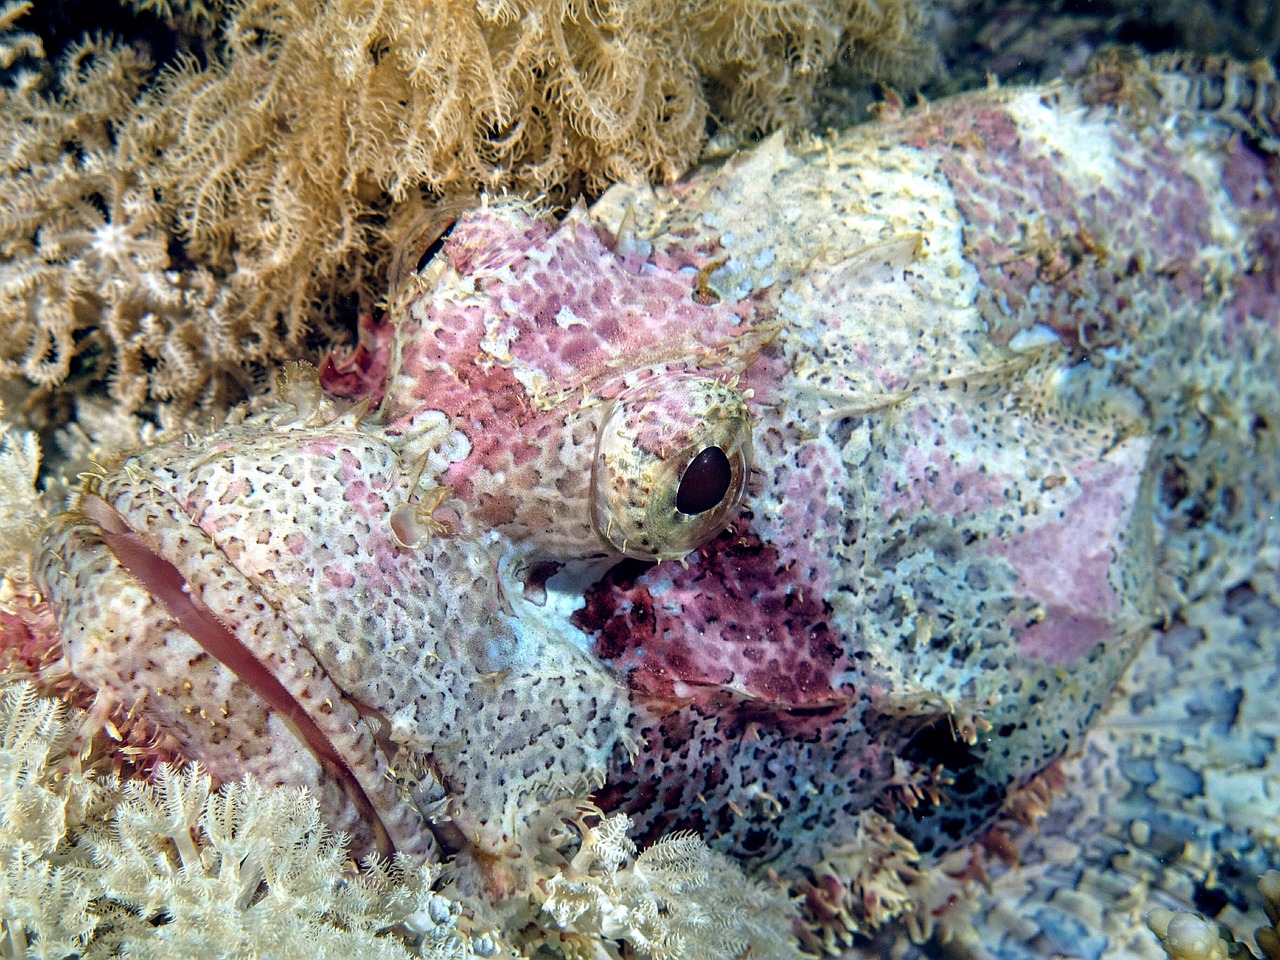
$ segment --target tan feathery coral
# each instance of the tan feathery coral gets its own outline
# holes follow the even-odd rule
[[[667,835],[638,854],[628,835],[633,823],[624,813],[601,819],[596,826],[583,828],[581,846],[566,868],[540,885],[546,897],[542,909],[570,934],[628,942],[640,955],[656,960],[733,960],[747,956],[768,960],[800,960],[801,955],[790,934],[796,916],[793,904],[780,889],[754,881],[731,858],[710,849],[693,833]]]
[[[857,3],[703,3],[684,8],[663,0],[599,3],[582,0],[382,0],[367,5],[329,0],[248,0],[236,8],[226,27],[222,61],[202,70],[190,62],[164,78],[157,103],[186,105],[180,130],[166,158],[183,234],[196,261],[221,264],[238,296],[255,314],[282,319],[285,340],[293,344],[336,289],[368,306],[386,289],[383,267],[397,247],[414,244],[422,212],[450,196],[504,190],[569,197],[629,178],[673,179],[694,163],[704,142],[708,107],[702,91],[703,77],[716,78],[729,92],[724,109],[741,134],[807,119],[814,88],[857,24],[887,47],[907,41],[915,3],[892,3],[874,11]]]
[[[711,104],[725,129],[720,139],[732,142],[786,125],[806,125],[812,120],[821,86],[830,68],[837,68],[837,83],[868,77],[909,91],[942,71],[939,53],[923,36],[924,4],[896,2],[880,3],[867,0],[736,0],[700,0],[689,13],[689,23],[694,29],[692,55],[699,70],[713,81]]]
[[[733,137],[810,118],[815,88],[842,50],[876,63],[918,48],[919,0],[670,4],[669,0],[248,0],[234,5],[148,1],[134,4],[212,26],[208,62],[181,61],[153,83],[148,63],[135,52],[92,37],[70,52],[51,87],[37,70],[20,73],[0,93],[0,137],[7,149],[0,170],[0,377],[23,376],[48,391],[77,374],[110,381],[112,396],[128,410],[159,408],[165,422],[177,425],[194,409],[215,410],[256,387],[258,367],[305,352],[308,332],[336,333],[328,320],[371,309],[384,292],[394,252],[415,244],[427,211],[482,190],[553,194],[566,199],[632,176],[671,180],[698,159],[712,109]],[[26,6],[10,4],[0,17],[0,47],[7,62],[40,55],[39,41],[12,26]]]
[[[390,960],[497,960],[514,955],[487,932],[468,929],[459,904],[431,890],[439,870],[398,857],[391,862],[368,859],[357,874],[348,868],[346,846],[320,822],[315,800],[306,792],[267,788],[249,779],[213,790],[210,778],[197,767],[159,767],[152,783],[95,776],[74,746],[82,719],[59,700],[40,697],[29,683],[4,682],[0,687],[0,957],[171,957],[256,956],[316,960],[357,956]]]
[[[40,445],[34,433],[14,429],[4,418],[4,407],[0,403],[0,571],[25,570],[26,549],[44,516],[45,505],[35,487],[40,463]],[[0,582],[7,578],[0,574]]]
[[[227,296],[206,268],[171,269],[172,213],[153,178],[168,137],[163,121],[137,112],[133,103],[151,68],[132,48],[117,47],[99,38],[89,38],[68,51],[57,90],[45,90],[37,71],[21,72],[0,97],[0,257],[0,377],[23,376],[38,387],[49,388],[66,381],[75,367],[87,377],[109,379],[112,395],[127,408],[139,408],[149,396],[184,409],[227,399],[221,382],[249,356],[241,347],[227,357],[218,335],[236,327],[218,324]]]
[[[440,883],[440,867],[413,863],[401,854],[391,861],[369,858],[354,872],[341,839],[322,824],[314,798],[305,791],[266,787],[248,777],[217,789],[199,766],[159,766],[152,781],[126,781],[96,776],[72,747],[82,717],[23,682],[0,685],[0,956],[165,957],[262,956],[280,960],[360,957],[393,960],[516,960],[521,954],[469,915],[463,903],[433,889]],[[543,881],[547,925],[522,930],[528,957],[550,955],[540,947],[577,941],[591,956],[619,956],[621,938],[653,960],[728,960],[745,956],[794,960],[800,956],[790,936],[794,908],[780,888],[749,879],[736,864],[687,833],[664,837],[640,854],[626,835],[630,820],[618,815],[586,830],[574,861]],[[552,919],[570,932],[563,935],[549,926]]]
[[[44,49],[40,38],[31,33],[14,30],[14,24],[19,18],[30,11],[33,5],[29,0],[25,2],[11,0],[0,7],[0,69],[9,69],[19,58],[26,57],[39,59],[44,57]]]

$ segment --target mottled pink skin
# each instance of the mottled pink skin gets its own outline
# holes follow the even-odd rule
[[[910,421],[918,442],[906,451],[904,459],[880,478],[883,495],[881,510],[885,518],[895,513],[913,514],[923,509],[952,516],[990,509],[1003,501],[1003,491],[1011,478],[992,471],[975,454],[958,465],[951,459],[958,440],[964,440],[972,431],[963,415],[956,414],[944,431],[922,407],[913,412]]]
[[[1252,320],[1273,328],[1280,326],[1280,217],[1276,214],[1280,201],[1280,159],[1274,154],[1260,154],[1238,138],[1228,145],[1223,182],[1233,202],[1243,211],[1245,222],[1254,227],[1249,252],[1252,259],[1247,268],[1236,280],[1233,296],[1224,313],[1224,325],[1229,336],[1234,336]]]
[[[811,444],[797,457],[795,468],[782,490],[781,523],[773,539],[773,544],[778,551],[789,588],[803,595],[825,596],[830,588],[832,558],[820,548],[818,537],[821,527],[832,523],[833,503],[843,482],[844,468],[827,448]]]
[[[986,551],[1007,561],[1017,573],[1019,591],[1043,604],[1044,617],[1037,622],[1018,626],[1025,656],[1063,665],[1084,657],[1112,633],[1120,604],[1109,577],[1131,521],[1145,464],[1129,450],[1106,463],[1087,458],[1070,465],[1067,473],[1052,477],[1056,487],[1072,483],[1077,489],[1065,507],[1027,518],[1022,531],[989,541]],[[971,427],[961,415],[954,416],[944,429],[920,409],[909,418],[919,442],[881,479],[883,516],[910,515],[924,511],[951,516],[986,513],[1004,508],[1013,477],[992,469],[978,456],[957,464],[952,458],[956,440],[971,435]]]
[[[1131,455],[1107,462],[1081,462],[1071,474],[1080,491],[1063,510],[1042,522],[991,546],[992,552],[1006,559],[1018,572],[1018,588],[1044,604],[1045,619],[1020,629],[1021,650],[1028,656],[1063,665],[1082,658],[1111,633],[1120,603],[1110,578],[1117,552],[1130,525],[1144,464]]]
[[[1083,193],[1061,171],[1063,157],[1023,137],[1003,103],[972,107],[953,100],[902,121],[901,131],[906,140],[937,155],[966,223],[964,238],[966,253],[986,287],[979,303],[996,339],[1005,343],[1019,329],[1038,322],[1059,332],[1067,342],[1090,346],[1114,342],[1128,333],[1126,317],[1139,298],[1157,292],[1171,306],[1200,302],[1209,270],[1203,252],[1215,244],[1208,230],[1212,210],[1202,187],[1173,151],[1123,124],[1110,125],[1119,177]]]
[[[383,598],[421,586],[422,574],[415,567],[415,558],[395,544],[385,520],[395,493],[396,477],[374,465],[363,463],[354,451],[336,441],[300,443],[300,450],[336,472],[342,492],[342,510],[355,520],[354,528],[364,530],[360,553],[348,548],[352,532],[333,531],[332,558],[312,570],[314,547],[297,532],[285,537],[284,548],[290,555],[299,557],[295,564],[281,559],[274,540],[258,534],[245,523],[242,501],[224,495],[210,496],[213,470],[196,473],[192,480],[175,483],[174,496],[191,520],[208,533],[233,566],[247,578],[265,582],[268,594],[276,590],[296,589],[303,574],[316,577],[306,585],[317,596],[328,586],[359,587]]]
[[[720,690],[732,689],[756,698],[761,710],[775,711],[780,717],[793,708],[833,703],[851,693],[837,678],[850,665],[839,641],[825,622],[821,590],[806,586],[801,572],[784,561],[775,547],[762,544],[757,536],[727,533],[711,543],[685,567],[669,563],[641,580],[626,584],[607,578],[587,593],[587,604],[574,619],[597,638],[595,651],[622,673],[638,696],[653,703],[688,701],[705,707]]]
[[[504,213],[502,221],[521,233],[518,242],[497,239],[493,217],[463,217],[445,243],[444,255],[455,272],[482,292],[486,306],[447,301],[433,307],[424,328],[404,344],[397,387],[388,397],[381,414],[393,432],[403,430],[419,409],[441,410],[461,426],[471,443],[471,455],[451,468],[447,480],[465,496],[475,471],[494,472],[535,459],[554,439],[566,407],[588,393],[604,399],[617,392],[616,373],[693,354],[713,357],[718,345],[747,331],[751,304],[700,304],[693,299],[698,271],[671,257],[663,264],[616,256],[583,215],[573,214],[553,232],[546,222]],[[506,339],[507,356],[498,356],[485,347],[486,323],[496,326]],[[530,397],[516,372],[538,376],[543,397]]]
[[[585,216],[571,216],[556,231],[545,262],[541,256],[498,266],[490,261],[483,270],[462,268],[475,241],[464,223],[446,242],[446,254],[460,274],[482,280],[485,293],[518,332],[509,349],[517,364],[542,372],[550,393],[577,388],[605,375],[623,358],[629,366],[647,355],[659,356],[674,350],[709,348],[741,330],[743,318],[731,305],[698,303],[692,295],[697,273],[689,264],[630,263],[614,254]]]
[[[653,414],[642,421],[636,436],[636,443],[641,450],[662,458],[673,455],[683,444],[683,440],[696,429],[698,418],[678,396],[663,395],[657,398],[652,404]]]

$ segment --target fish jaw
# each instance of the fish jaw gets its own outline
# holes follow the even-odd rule
[[[404,801],[389,767],[375,708],[341,687],[328,668],[349,683],[349,671],[310,630],[312,623],[290,613],[311,596],[290,603],[285,594],[299,595],[284,561],[273,564],[265,525],[288,526],[279,516],[283,503],[261,515],[251,538],[229,518],[231,510],[246,507],[244,493],[254,480],[218,471],[238,450],[236,440],[221,436],[210,452],[178,444],[158,448],[127,462],[122,470],[90,484],[71,511],[57,519],[45,537],[35,563],[35,582],[57,617],[67,669],[118,711],[139,715],[175,737],[183,754],[198,760],[220,779],[237,779],[248,773],[268,784],[306,786],[317,795],[335,828],[350,834],[357,849],[400,850],[418,857],[431,856],[435,844],[418,813]],[[332,588],[347,575],[338,565],[316,571]],[[259,442],[250,426],[240,443]],[[276,557],[297,557],[287,546]]]
[[[496,575],[501,553],[492,538],[458,535],[469,527],[462,507],[443,501],[434,480],[448,460],[405,462],[396,446],[356,408],[326,402],[300,419],[290,409],[270,411],[209,435],[151,448],[87,483],[74,506],[48,529],[35,560],[35,582],[57,619],[66,668],[117,717],[130,712],[174,737],[182,752],[225,780],[251,774],[267,784],[305,786],[317,794],[329,824],[352,837],[353,848],[465,863],[460,882],[493,898],[527,885],[536,846],[526,834],[541,797],[584,796],[598,782],[611,755],[631,744],[626,693],[581,647],[523,625],[506,604]],[[541,703],[564,729],[546,724],[519,705]]]

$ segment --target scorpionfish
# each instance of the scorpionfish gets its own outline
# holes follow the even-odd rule
[[[579,803],[629,814],[642,841],[691,830],[720,852],[796,885],[849,885],[870,819],[926,861],[979,839],[1013,794],[1081,741],[1140,645],[1171,612],[1169,579],[1189,589],[1195,563],[1171,564],[1191,529],[1175,495],[1224,466],[1172,424],[1191,377],[1178,364],[1208,342],[1225,355],[1274,334],[1280,249],[1273,211],[1280,170],[1264,143],[1273,127],[1263,85],[1240,71],[1214,87],[1175,72],[1123,67],[1076,84],[970,93],[819,141],[787,145],[779,138],[666,189],[623,185],[558,217],[525,202],[490,199],[460,217],[429,260],[390,291],[385,341],[362,368],[378,371],[360,403],[325,395],[312,373],[291,371],[272,410],[236,414],[215,431],[158,444],[87,480],[35,549],[33,580],[52,612],[65,669],[96,694],[98,715],[143,717],[219,778],[307,786],[355,846],[450,862],[463,890],[500,902],[532,883],[549,812]],[[1231,465],[1237,497],[1204,523],[1257,513],[1266,456]],[[821,924],[822,891],[810,891],[811,919]]]

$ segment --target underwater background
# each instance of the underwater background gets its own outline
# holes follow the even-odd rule
[[[517,939],[441,894],[449,875],[402,859],[356,873],[307,800],[244,783],[220,795],[209,777],[161,766],[179,755],[157,738],[113,754],[113,727],[85,741],[81,718],[17,682],[38,675],[50,651],[37,648],[26,566],[36,533],[85,473],[140,446],[218,425],[237,404],[258,412],[292,396],[277,374],[291,360],[317,364],[329,389],[359,397],[379,375],[375,323],[389,290],[430,260],[444,231],[483,194],[533,197],[559,211],[636,179],[668,184],[783,130],[793,138],[898,118],[902,110],[989,86],[1039,85],[1165,54],[1169,64],[1255,63],[1262,114],[1275,121],[1280,5],[1272,0],[1127,0],[802,2],[434,3],[431,23],[409,17],[395,0],[67,3],[37,1],[0,7],[0,412],[0,555],[7,690],[0,718],[1,956],[517,956],[760,956],[771,935],[719,942],[619,936],[601,919],[597,936]],[[1220,958],[1239,954],[1255,928],[1280,921],[1280,884],[1259,879],[1280,865],[1280,617],[1276,353],[1263,335],[1235,364],[1204,363],[1205,384],[1184,413],[1213,425],[1181,443],[1223,447],[1211,471],[1158,477],[1169,511],[1200,531],[1221,521],[1219,554],[1207,533],[1179,586],[1194,595],[1139,653],[1083,750],[1029,787],[1007,824],[987,836],[984,862],[948,862],[946,879],[912,888],[923,914],[799,939],[806,948],[853,956],[1082,957]],[[790,922],[775,902],[693,846],[667,854],[714,891],[747,889],[732,910],[781,927]],[[1258,227],[1260,252],[1251,269],[1262,317],[1275,331],[1277,232]],[[156,786],[98,784],[94,775],[134,768],[161,772]],[[595,824],[604,862],[633,863],[637,851]],[[1275,188],[1276,144],[1244,131]],[[296,913],[255,911],[277,886],[292,892]],[[294,838],[281,879],[266,881],[283,836]],[[44,684],[80,710],[95,706],[84,690]],[[1274,193],[1252,199],[1259,221],[1278,214]],[[1280,958],[1275,934],[1262,935],[1248,949]],[[520,27],[536,18],[563,26],[556,38]],[[174,935],[163,945],[148,938],[160,926]]]

